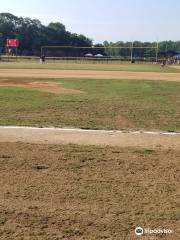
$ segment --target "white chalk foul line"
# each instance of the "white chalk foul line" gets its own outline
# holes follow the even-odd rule
[[[167,135],[174,136],[179,135],[180,137],[180,132],[164,132],[156,131],[158,132],[148,131],[129,131],[111,130],[95,130],[87,129],[69,128],[63,128],[45,127],[41,127],[43,128],[37,127],[19,126],[0,126],[0,129],[15,129],[30,130],[47,131],[53,131],[66,132],[70,132],[89,133],[105,133],[110,134],[121,133],[126,134],[124,133],[131,134],[141,134],[158,135]]]

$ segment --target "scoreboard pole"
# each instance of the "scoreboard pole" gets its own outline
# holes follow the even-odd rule
[[[18,47],[16,45],[16,51],[15,49],[16,53],[15,52],[16,55],[16,62],[17,60]]]

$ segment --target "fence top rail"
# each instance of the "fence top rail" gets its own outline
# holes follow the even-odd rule
[[[40,48],[66,48],[81,49],[133,49],[131,48],[136,49],[157,49],[157,46],[151,46],[147,47],[139,46],[101,46],[103,47],[99,46],[100,47],[92,46],[53,46],[49,45],[51,46],[46,45],[48,46],[43,46]]]

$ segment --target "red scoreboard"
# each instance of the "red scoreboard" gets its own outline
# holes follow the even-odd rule
[[[17,39],[7,39],[6,45],[8,46],[6,47],[18,47],[19,45],[19,40]]]

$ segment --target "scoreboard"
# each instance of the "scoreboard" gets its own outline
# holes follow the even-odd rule
[[[18,47],[19,45],[19,40],[17,39],[7,39],[6,46],[9,47]]]

